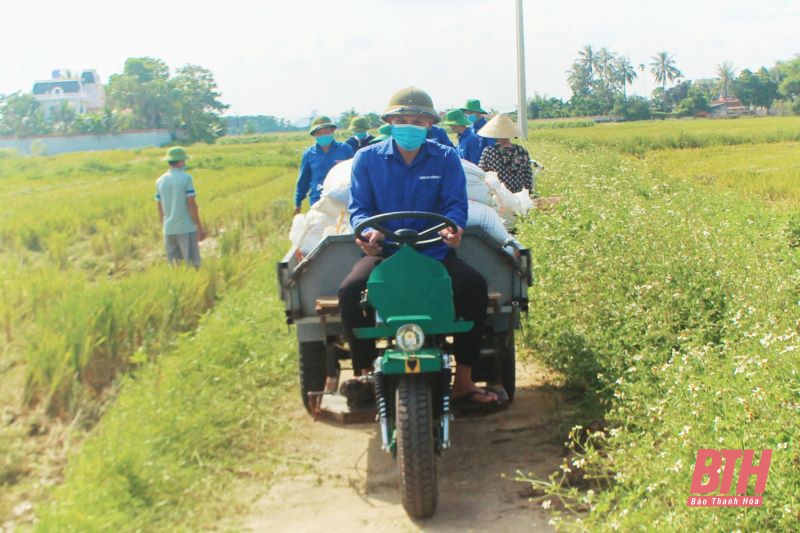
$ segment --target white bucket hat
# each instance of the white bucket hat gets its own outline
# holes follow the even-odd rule
[[[509,139],[515,137],[521,137],[522,133],[518,126],[505,114],[499,113],[485,124],[477,133],[479,135],[483,137],[497,139]]]

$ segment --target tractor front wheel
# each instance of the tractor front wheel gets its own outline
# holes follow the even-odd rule
[[[403,505],[409,516],[415,519],[427,518],[433,515],[436,509],[438,493],[433,418],[433,400],[430,386],[423,377],[406,375],[400,378],[396,391],[396,435],[398,464],[400,477],[400,488]]]

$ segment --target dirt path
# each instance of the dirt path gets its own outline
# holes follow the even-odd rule
[[[544,478],[558,468],[562,457],[563,419],[572,407],[566,395],[548,385],[546,374],[535,367],[519,367],[517,398],[508,410],[481,418],[456,419],[452,432],[453,447],[439,461],[439,501],[436,516],[417,523],[408,518],[400,502],[396,464],[390,456],[382,452],[376,424],[340,426],[310,420],[303,410],[297,412],[297,430],[293,445],[294,456],[308,461],[312,466],[301,473],[288,471],[279,477],[266,495],[254,503],[251,516],[244,521],[245,529],[255,531],[419,531],[551,531],[548,514],[537,504],[529,502],[530,486],[512,481],[517,469]]]

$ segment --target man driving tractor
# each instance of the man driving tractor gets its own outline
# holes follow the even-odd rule
[[[457,365],[452,390],[453,403],[490,404],[498,401],[497,395],[476,385],[472,379],[472,368],[480,358],[481,340],[488,305],[487,284],[479,272],[457,257],[456,250],[461,242],[468,209],[465,175],[457,151],[427,138],[429,128],[440,120],[429,95],[420,89],[410,87],[397,91],[391,98],[382,119],[391,125],[391,137],[358,151],[353,160],[350,209],[352,227],[373,216],[389,212],[412,211],[435,213],[447,217],[457,224],[458,232],[449,227],[440,231],[443,242],[421,248],[420,252],[442,262],[452,281],[455,312],[460,318],[475,323],[471,331],[454,335],[454,348]],[[379,263],[395,251],[391,246],[381,246],[385,235],[373,229],[363,232],[368,241],[355,240],[364,254],[343,281],[339,291],[342,322],[351,353],[356,376],[368,374],[377,355],[374,339],[358,339],[353,332],[354,328],[373,326],[375,322],[373,314],[362,310],[360,302],[370,274]],[[405,228],[421,231],[427,228],[423,220],[406,219],[385,222],[390,231]],[[368,387],[368,382],[354,378],[350,385]]]

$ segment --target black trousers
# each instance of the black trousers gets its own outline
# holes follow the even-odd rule
[[[474,327],[469,332],[453,336],[456,361],[461,364],[475,365],[480,357],[481,339],[487,313],[488,297],[487,283],[480,273],[456,256],[455,251],[451,250],[442,262],[452,280],[455,314],[460,318],[474,322]],[[355,372],[360,375],[361,370],[372,365],[377,355],[374,339],[357,339],[353,333],[353,328],[362,327],[370,327],[375,325],[374,311],[366,312],[361,309],[360,304],[361,293],[366,287],[368,278],[373,269],[386,258],[376,256],[363,256],[354,266],[350,273],[343,281],[340,287],[339,294],[342,321],[346,339],[349,343]]]

